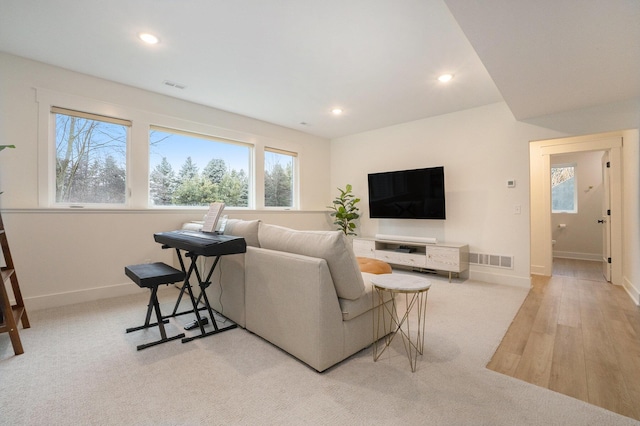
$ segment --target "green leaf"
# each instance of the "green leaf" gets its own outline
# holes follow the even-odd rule
[[[346,184],[345,189],[337,188],[340,194],[332,202],[332,206],[328,207],[334,211],[329,214],[335,218],[334,225],[337,225],[339,230],[343,231],[347,235],[357,235],[354,231],[357,226],[353,221],[361,216],[358,214],[359,208],[355,205],[362,200],[351,193],[352,189],[352,184]]]

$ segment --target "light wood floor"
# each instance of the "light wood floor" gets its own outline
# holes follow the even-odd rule
[[[554,259],[553,277],[534,276],[532,288],[507,332],[487,368],[570,396],[640,421],[640,308],[636,306],[622,288],[606,282],[602,276],[599,262]]]

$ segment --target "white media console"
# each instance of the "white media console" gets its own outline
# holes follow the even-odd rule
[[[354,238],[353,247],[356,256],[374,258],[396,265],[407,266],[420,271],[444,271],[449,273],[449,282],[453,273],[459,274],[469,269],[468,254],[469,250],[467,244],[425,242],[432,239],[411,238],[395,237],[389,236],[377,236],[373,238]]]

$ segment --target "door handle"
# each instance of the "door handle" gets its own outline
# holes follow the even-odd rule
[[[599,219],[601,220],[597,220],[597,223],[605,223],[605,220],[603,219]]]

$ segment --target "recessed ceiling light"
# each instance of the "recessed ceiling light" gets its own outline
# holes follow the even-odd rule
[[[340,108],[333,108],[331,112],[335,115],[339,115],[343,113],[343,110]]]
[[[443,83],[448,82],[453,78],[453,75],[451,74],[443,74],[438,77],[438,80]]]
[[[152,34],[148,33],[140,33],[138,36],[141,40],[148,44],[157,44],[159,41],[158,37]]]

